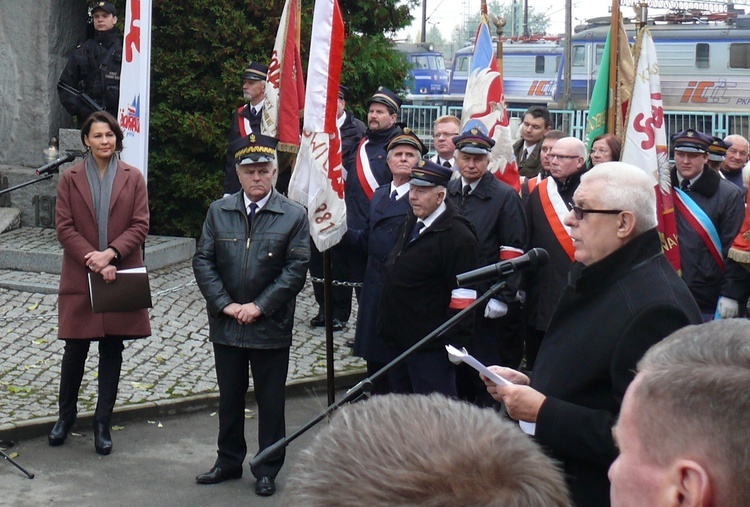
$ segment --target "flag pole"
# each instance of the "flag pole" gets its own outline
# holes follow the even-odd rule
[[[619,28],[620,22],[620,17],[619,0],[612,0],[612,10],[610,32],[611,32],[610,45],[609,72],[609,97],[607,115],[607,133],[615,134],[616,130],[616,117],[618,85],[618,64],[620,39],[620,32]]]

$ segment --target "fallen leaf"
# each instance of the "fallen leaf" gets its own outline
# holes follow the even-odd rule
[[[110,428],[114,431],[119,431],[124,429],[124,426],[120,426],[114,425]]]
[[[24,392],[27,393],[31,393],[32,391],[31,387],[29,386],[21,387],[12,385],[8,385],[8,390],[13,393],[20,393]]]
[[[29,308],[27,309],[32,311],[37,309],[39,305],[39,303],[36,303],[28,307]]]
[[[159,422],[157,426],[159,428],[163,428],[163,426],[161,422]]]
[[[44,344],[49,343],[48,340],[40,338],[39,339],[35,339],[34,342],[36,344]]]
[[[12,459],[14,459],[18,457],[20,455],[16,452],[12,452],[14,453],[10,453],[9,456]]]
[[[156,421],[151,420],[147,420],[147,423],[150,424],[156,424]]]
[[[152,384],[145,383],[141,382],[131,382],[131,386],[137,389],[153,389],[154,385]]]
[[[165,359],[163,357],[159,356],[157,356],[156,359],[157,362],[160,363],[160,364],[165,362]]]
[[[217,415],[217,412],[212,412],[210,415],[210,417],[213,417]]]

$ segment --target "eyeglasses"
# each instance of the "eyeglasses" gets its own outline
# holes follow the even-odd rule
[[[440,138],[451,138],[455,137],[459,135],[459,133],[438,133],[433,135],[433,138],[437,139]]]
[[[550,159],[556,159],[554,158],[561,159],[576,159],[580,157],[576,155],[569,155],[553,154],[549,154],[548,157]]]
[[[569,202],[568,205],[574,213],[576,220],[583,220],[584,216],[589,213],[606,214],[616,215],[617,214],[622,213],[622,210],[610,210],[588,209],[584,209]]]

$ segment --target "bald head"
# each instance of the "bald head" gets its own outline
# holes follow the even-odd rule
[[[550,168],[551,175],[558,180],[563,179],[581,170],[585,163],[586,157],[586,149],[584,143],[578,139],[573,137],[564,137],[556,142],[549,152]]]

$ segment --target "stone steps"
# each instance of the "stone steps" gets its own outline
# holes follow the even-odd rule
[[[24,227],[0,234],[0,287],[15,290],[46,293],[57,293],[59,277],[61,269],[63,251],[58,241],[54,229],[37,227]],[[195,251],[195,239],[164,236],[148,236],[146,242],[145,262],[150,271],[155,270],[190,259]]]

